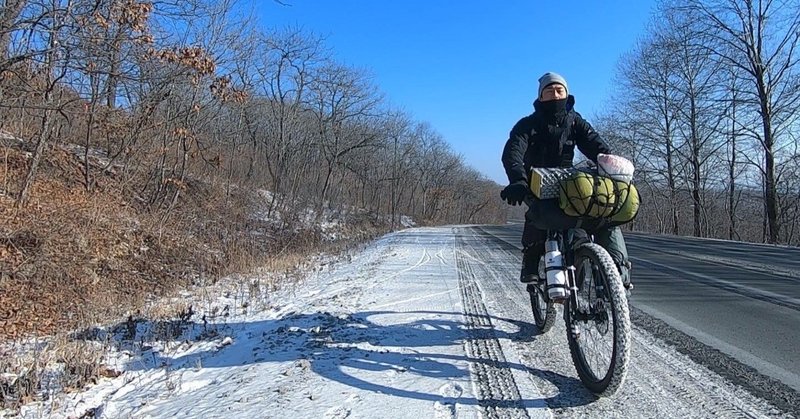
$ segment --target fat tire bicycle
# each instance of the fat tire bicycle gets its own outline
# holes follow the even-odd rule
[[[548,240],[556,240],[563,259],[563,266],[558,268],[565,270],[567,294],[564,300],[554,301],[549,298],[547,280],[529,284],[526,289],[529,293],[536,326],[541,334],[547,333],[556,323],[556,304],[563,304],[563,314],[571,356],[580,380],[592,392],[601,396],[612,396],[625,380],[629,362],[631,345],[631,331],[629,309],[626,292],[616,266],[608,252],[592,240],[591,236],[581,229],[547,230]]]

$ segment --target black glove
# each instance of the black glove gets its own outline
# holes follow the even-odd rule
[[[500,195],[503,200],[507,201],[509,205],[519,205],[523,203],[530,192],[527,183],[523,180],[521,180],[510,184],[501,191]]]

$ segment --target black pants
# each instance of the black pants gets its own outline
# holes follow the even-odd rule
[[[544,243],[547,238],[545,228],[563,230],[575,227],[575,218],[566,216],[558,206],[557,200],[532,200],[528,202],[529,208],[526,214],[526,220],[523,231],[522,242],[524,249],[534,251],[538,255],[544,253]],[[588,231],[595,236],[595,242],[607,250],[620,270],[624,282],[629,280],[627,270],[630,266],[627,249],[620,227],[610,227],[590,228],[593,226],[585,226]],[[538,260],[537,256],[532,260]]]

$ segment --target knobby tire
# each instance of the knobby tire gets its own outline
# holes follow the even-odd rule
[[[625,379],[629,362],[631,346],[631,330],[629,309],[625,290],[615,264],[606,250],[594,243],[586,243],[579,246],[575,252],[576,282],[579,288],[578,298],[588,298],[590,304],[596,301],[599,293],[596,287],[590,291],[587,287],[592,285],[582,281],[581,275],[585,275],[587,267],[593,276],[599,273],[594,281],[602,281],[603,287],[600,304],[604,305],[606,315],[611,324],[593,320],[583,321],[572,317],[575,309],[570,301],[565,308],[565,320],[570,351],[575,366],[580,379],[589,390],[600,396],[611,396],[619,389]],[[590,337],[602,335],[608,339],[608,332],[612,333],[611,339],[612,345],[607,368],[604,366],[605,373],[595,374],[587,358]],[[577,326],[581,333],[577,338],[572,332],[572,326]],[[607,347],[605,351],[596,351],[601,355],[607,355]],[[607,316],[609,310],[611,315]]]
[[[556,309],[552,301],[551,301],[543,296],[542,292],[547,292],[540,289],[533,284],[529,284],[528,289],[531,301],[531,305],[536,325],[540,334],[547,333],[554,325],[556,318]]]

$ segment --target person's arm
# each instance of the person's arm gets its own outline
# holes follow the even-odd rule
[[[573,129],[573,135],[575,136],[576,144],[580,152],[595,163],[597,163],[597,155],[601,153],[608,154],[612,153],[610,147],[586,120],[576,113]]]
[[[526,119],[524,117],[512,128],[502,154],[502,161],[510,184],[521,181],[527,182],[527,174],[524,167],[524,157],[527,150],[529,134],[525,132],[527,124],[525,123]]]

